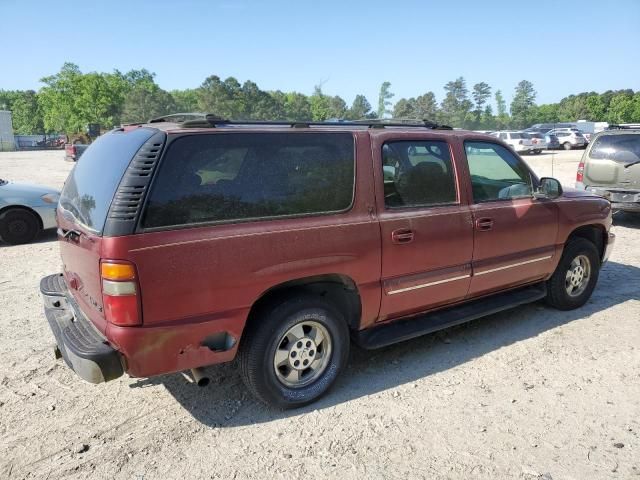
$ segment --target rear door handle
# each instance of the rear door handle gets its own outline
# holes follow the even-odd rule
[[[481,218],[476,220],[476,229],[482,231],[484,231],[491,230],[493,226],[493,219],[489,218]]]
[[[399,229],[393,231],[391,235],[392,241],[395,244],[404,244],[412,242],[414,239],[414,232],[409,229]]]

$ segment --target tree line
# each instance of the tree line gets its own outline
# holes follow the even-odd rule
[[[350,106],[342,97],[324,94],[321,84],[315,87],[312,95],[295,92],[269,91],[261,90],[256,83],[248,80],[243,83],[232,77],[222,79],[216,75],[208,76],[198,88],[167,91],[158,86],[154,74],[145,69],[107,73],[97,72],[83,73],[74,63],[65,63],[58,73],[41,79],[42,87],[38,90],[0,91],[0,109],[12,110],[14,133],[19,134],[63,133],[69,135],[85,131],[87,124],[96,123],[105,129],[124,123],[142,122],[155,117],[177,112],[210,112],[224,118],[243,120],[325,121],[331,119],[357,120],[370,118],[426,119],[442,124],[469,129],[492,130],[511,128],[525,128],[536,123],[571,122],[580,119],[618,123],[640,122],[640,93],[629,89],[603,92],[586,92],[566,97],[557,103],[537,105],[534,84],[524,79],[515,86],[512,101],[508,108],[502,92],[483,82],[476,83],[469,89],[464,78],[460,77],[445,84],[445,97],[439,103],[434,92],[429,91],[415,97],[398,99],[394,104],[390,81],[382,82],[375,110],[364,95],[357,95]]]

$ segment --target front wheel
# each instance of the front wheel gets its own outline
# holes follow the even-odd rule
[[[349,331],[344,318],[336,308],[321,297],[303,294],[279,303],[264,311],[253,325],[249,326],[241,345],[239,355],[241,372],[245,383],[253,394],[267,404],[281,408],[293,408],[303,406],[316,400],[329,390],[347,363],[349,351]]]
[[[578,308],[585,304],[590,297],[597,282],[600,266],[600,258],[598,250],[593,243],[583,238],[574,238],[567,243],[559,263],[554,273],[547,283],[547,303],[560,310],[569,310]]]
[[[12,209],[4,212],[0,216],[0,237],[6,242],[12,245],[16,245],[30,243],[36,238],[40,231],[40,225],[38,219],[35,214],[23,209]]]

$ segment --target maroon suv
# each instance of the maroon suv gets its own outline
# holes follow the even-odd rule
[[[325,393],[345,367],[351,340],[366,348],[378,348],[542,298],[560,310],[583,306],[595,288],[601,263],[607,259],[613,244],[610,202],[584,191],[563,190],[554,178],[539,179],[507,145],[491,136],[430,125],[335,123],[235,123],[204,116],[179,123],[170,118],[117,129],[101,137],[88,148],[66,181],[57,212],[63,273],[41,279],[46,315],[57,341],[56,351],[79,376],[90,382],[110,381],[124,374],[145,377],[191,369],[198,380],[205,366],[238,359],[247,387],[263,401],[283,408],[307,404]]]

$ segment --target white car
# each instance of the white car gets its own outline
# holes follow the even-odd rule
[[[561,128],[552,130],[547,134],[557,135],[559,142],[565,150],[570,150],[574,148],[584,148],[587,146],[588,142],[580,130],[571,128]]]
[[[528,153],[534,149],[533,143],[528,133],[519,131],[500,131],[492,133],[492,135],[502,140],[513,148],[517,153]]]

